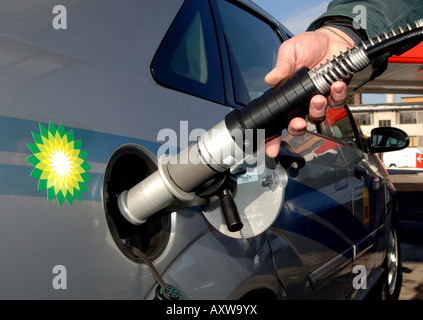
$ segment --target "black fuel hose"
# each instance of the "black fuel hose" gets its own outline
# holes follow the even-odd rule
[[[423,41],[423,31],[422,20],[418,20],[416,23],[416,28],[413,28],[409,25],[407,25],[407,29],[400,28],[396,31],[391,31],[373,39],[365,41],[362,45],[365,47],[364,51],[369,59],[372,60],[386,53],[390,53],[399,47],[401,47],[412,44],[416,44]],[[379,38],[384,38],[383,40]]]

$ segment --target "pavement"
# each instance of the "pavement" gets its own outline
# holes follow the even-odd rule
[[[391,172],[391,179],[396,187],[398,192],[399,222],[399,236],[401,244],[401,253],[403,282],[399,300],[423,300],[423,172],[400,174]]]
[[[423,191],[423,171],[415,171],[412,173],[401,174],[399,170],[388,170],[390,177],[392,181],[396,187],[400,192],[409,191]],[[413,172],[411,171],[405,171],[408,172]]]
[[[402,272],[403,280],[399,300],[423,300],[423,245],[419,244],[401,243],[402,268]]]

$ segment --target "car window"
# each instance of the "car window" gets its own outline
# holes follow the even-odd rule
[[[330,133],[331,136],[342,143],[350,146],[359,148],[358,140],[355,134],[354,129],[349,117],[346,109],[343,107],[339,109],[328,108],[326,117],[326,121],[329,127]]]
[[[273,69],[276,63],[279,48],[282,42],[282,38],[272,25],[242,8],[226,0],[216,0],[218,7],[227,42],[229,47],[231,57],[234,61],[231,60],[231,64],[236,64],[237,71],[241,74],[242,79],[236,77],[237,72],[233,71],[234,83],[234,88],[245,88],[248,96],[246,99],[250,101],[257,98],[270,88],[264,81],[265,75]],[[236,102],[242,106],[249,102],[239,96],[239,91],[236,90],[235,94]],[[319,128],[307,121],[307,131],[316,133],[320,132]]]
[[[261,96],[269,87],[264,80],[265,75],[272,70],[276,63],[278,50],[281,43],[281,39],[275,30],[268,24],[259,18],[239,7],[225,0],[218,0],[217,2],[220,15],[226,37],[236,61],[251,100]]]
[[[151,67],[153,76],[158,83],[181,91],[223,104],[225,103],[222,73],[219,53],[213,20],[207,1],[187,0],[184,4],[168,31],[154,57]]]

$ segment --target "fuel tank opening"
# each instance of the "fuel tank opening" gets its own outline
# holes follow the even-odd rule
[[[134,144],[127,144],[118,148],[110,158],[106,168],[103,186],[103,200],[106,217],[110,232],[119,249],[130,259],[135,262],[140,262],[134,256],[132,248],[134,247],[143,252],[152,260],[159,256],[167,244],[170,232],[170,217],[168,213],[164,214],[159,213],[152,216],[142,225],[134,225],[127,221],[122,215],[118,207],[117,199],[119,194],[126,190],[130,189],[157,169],[154,155],[142,146]]]

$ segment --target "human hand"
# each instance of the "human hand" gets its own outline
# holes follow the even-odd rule
[[[306,32],[296,36],[282,43],[279,49],[277,61],[275,68],[265,76],[265,82],[271,86],[275,86],[283,80],[292,76],[300,69],[305,66],[310,69],[317,67],[322,63],[332,59],[336,55],[350,47],[346,42],[354,43],[352,39],[346,34],[335,28],[326,27],[315,31]],[[320,95],[316,95],[311,99],[309,109],[309,121],[316,124],[324,121],[326,114],[326,108],[328,104],[334,108],[340,108],[346,103],[347,97],[347,86],[344,82],[338,81],[332,84],[330,91],[327,97]],[[303,135],[306,131],[307,126],[306,121],[302,118],[295,118],[290,121],[287,129],[290,134],[294,136]],[[266,141],[266,153],[269,157],[273,158],[278,155],[280,146],[280,136],[274,136]],[[326,29],[328,28],[334,30],[337,34]]]

